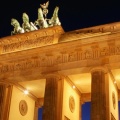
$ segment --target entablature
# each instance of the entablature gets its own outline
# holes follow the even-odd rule
[[[86,38],[76,39],[72,41],[67,40],[62,40],[64,35],[67,35],[68,33],[64,33],[63,29],[59,26],[55,26],[52,28],[42,29],[40,30],[22,34],[17,35],[10,37],[2,38],[0,44],[0,73],[2,73],[2,77],[5,77],[10,71],[10,75],[16,72],[16,75],[26,76],[30,74],[31,72],[35,74],[37,76],[42,76],[42,73],[52,72],[77,69],[80,68],[80,69],[84,69],[84,72],[89,72],[92,67],[108,65],[109,65],[111,70],[112,69],[120,68],[120,33],[118,27],[116,32],[107,32],[107,34],[101,33],[97,35],[99,36],[94,36],[94,33],[91,33],[91,36],[87,36]],[[48,37],[52,36],[53,35],[55,39],[51,39],[54,41],[54,40],[57,42],[52,42],[48,45],[47,42],[43,46],[39,42],[41,36],[41,41],[46,41],[42,38],[44,37]],[[20,48],[20,50],[18,46],[18,49],[15,43],[20,44],[21,42],[26,40],[25,38],[28,38],[27,39],[26,46],[22,47],[22,43]],[[36,41],[40,44],[37,46],[31,47],[30,48],[31,44],[31,40]],[[69,38],[69,36],[71,32],[70,31],[68,36]],[[33,42],[35,46],[36,45],[37,44]],[[48,42],[49,40],[51,38],[48,38]],[[13,46],[11,45],[14,44]],[[4,47],[7,46],[6,48]]]

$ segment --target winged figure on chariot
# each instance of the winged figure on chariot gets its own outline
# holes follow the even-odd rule
[[[57,7],[59,6],[55,7],[52,17],[49,19],[47,18],[48,10],[49,0],[48,2],[41,4],[40,3],[40,8],[38,8],[38,16],[37,20],[33,23],[34,22],[29,22],[29,17],[25,12],[22,14],[22,18],[23,22],[21,27],[20,24],[16,19],[12,18],[11,20],[11,24],[14,28],[14,29],[11,33],[11,35],[18,34],[26,32],[28,32],[36,30],[43,28],[51,27],[57,25],[61,25],[61,23],[58,16],[59,7]]]

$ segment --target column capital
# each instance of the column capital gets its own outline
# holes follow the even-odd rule
[[[47,79],[52,78],[54,78],[59,80],[63,79],[63,76],[56,72],[52,72],[54,73],[47,73],[42,75]]]
[[[90,70],[91,73],[98,71],[101,71],[105,73],[108,73],[108,69],[105,67],[100,66],[92,68]]]

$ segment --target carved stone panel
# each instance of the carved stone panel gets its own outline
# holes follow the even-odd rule
[[[70,96],[69,99],[69,107],[71,112],[73,113],[75,109],[75,101],[73,96]]]
[[[27,114],[28,109],[27,102],[25,100],[21,100],[19,104],[19,110],[21,115],[24,116]]]

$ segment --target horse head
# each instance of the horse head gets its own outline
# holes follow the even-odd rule
[[[56,25],[61,25],[61,23],[58,17],[58,15],[59,7],[57,7],[59,6],[55,7],[52,18],[51,17],[50,21],[54,27],[55,24]]]
[[[19,27],[20,25],[18,21],[16,19],[12,18],[11,21],[11,25],[15,27]]]
[[[12,18],[11,21],[11,25],[14,26],[14,31],[11,32],[12,35],[22,33],[24,33],[24,29],[22,27],[21,28],[19,23],[16,19]]]

